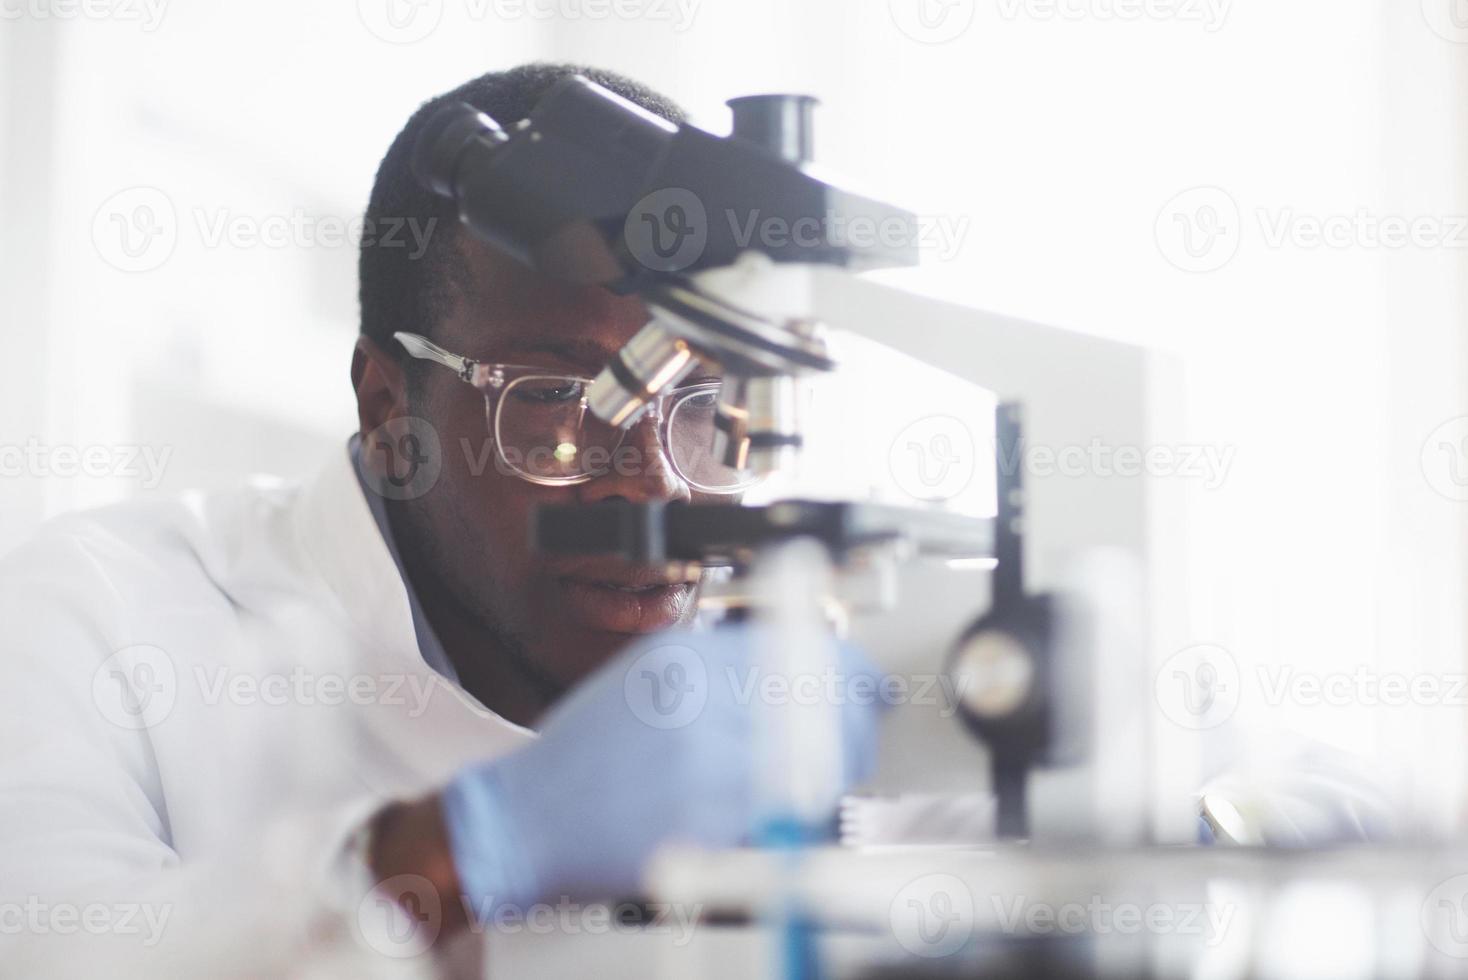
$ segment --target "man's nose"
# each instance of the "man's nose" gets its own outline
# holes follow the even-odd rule
[[[619,448],[614,452],[606,472],[579,486],[581,502],[592,503],[615,499],[623,499],[636,503],[659,501],[688,501],[691,497],[690,487],[675,473],[659,434],[661,418],[658,409],[650,409],[627,434]]]

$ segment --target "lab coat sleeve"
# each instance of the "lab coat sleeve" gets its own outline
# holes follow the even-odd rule
[[[51,533],[0,561],[0,843],[0,976],[73,975],[144,976],[201,975],[281,975],[296,971],[333,936],[350,937],[351,919],[369,883],[347,846],[381,801],[366,798],[318,812],[282,817],[218,858],[183,863],[170,844],[169,817],[147,729],[116,725],[104,711],[107,662],[124,638],[116,634],[131,614],[82,534]],[[379,958],[352,967],[367,976],[393,965]]]
[[[118,595],[77,537],[54,537],[14,554],[0,566],[0,654],[0,746],[0,886],[7,898],[80,888],[123,876],[161,872],[177,865],[177,858],[165,842],[167,825],[147,731],[120,728],[107,721],[93,697],[93,683],[113,649],[112,625],[122,619]]]

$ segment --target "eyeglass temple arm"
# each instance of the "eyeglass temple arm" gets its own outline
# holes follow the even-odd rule
[[[433,361],[454,370],[459,376],[468,380],[472,375],[475,362],[468,358],[450,352],[422,336],[411,333],[398,331],[394,333],[394,337],[413,358]]]

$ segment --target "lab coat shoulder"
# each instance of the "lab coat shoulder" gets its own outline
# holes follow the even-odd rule
[[[98,574],[123,596],[147,598],[149,607],[169,597],[170,590],[193,588],[180,598],[196,600],[210,591],[229,601],[248,602],[252,585],[279,589],[281,561],[289,562],[298,555],[292,522],[293,505],[301,492],[296,485],[260,480],[236,490],[218,493],[193,492],[162,500],[134,501],[68,514],[48,521],[31,538],[0,560],[0,587],[59,583],[69,593],[77,582]]]
[[[173,914],[169,934],[191,948],[212,923],[230,921],[220,909],[275,909],[297,900],[351,911],[366,874],[350,844],[383,801],[429,792],[461,766],[523,745],[529,734],[485,711],[429,667],[420,655],[408,595],[346,453],[340,453],[304,486],[259,482],[238,491],[120,505],[62,517],[0,560],[0,877],[0,901],[142,899]],[[63,950],[30,935],[25,944],[44,961]],[[121,974],[110,942],[100,953],[112,976]],[[197,970],[169,969],[136,975],[193,975]]]
[[[52,520],[0,561],[0,741],[8,747],[0,762],[0,857],[7,895],[52,894],[59,882],[65,890],[176,864],[154,749],[145,716],[128,717],[137,704],[124,696],[133,671],[155,677],[159,664],[148,656],[129,664],[129,650],[157,639],[145,622],[158,611],[152,598],[202,592],[196,565],[190,580],[167,567],[187,560],[184,549],[157,547],[157,539],[177,535],[177,524],[163,516],[176,506],[131,504]]]
[[[311,603],[311,577],[302,575],[292,523],[294,488],[258,483],[236,492],[116,505],[53,519],[0,561],[0,742],[8,748],[0,759],[0,861],[6,884],[42,889],[61,881],[78,884],[172,866],[178,861],[178,842],[191,836],[170,810],[182,794],[198,795],[227,756],[209,760],[198,749],[212,742],[229,747],[247,734],[234,715],[203,698],[209,669],[223,665],[258,676],[263,669],[260,638],[278,621],[282,596],[295,605]],[[280,650],[286,660],[299,651]]]
[[[152,645],[191,660],[217,655],[230,631],[217,628],[282,589],[301,589],[301,581],[281,571],[300,564],[289,557],[295,546],[288,526],[293,489],[266,483],[223,494],[194,493],[167,500],[130,502],[67,515],[48,521],[28,540],[0,560],[0,621],[11,625],[0,641],[0,670],[93,669],[128,648]],[[200,631],[196,627],[212,620],[214,630]]]

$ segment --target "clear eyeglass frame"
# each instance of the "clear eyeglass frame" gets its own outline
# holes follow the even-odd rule
[[[455,372],[458,377],[478,390],[486,402],[486,420],[497,458],[514,475],[533,484],[545,486],[568,486],[586,483],[602,474],[596,471],[564,476],[549,476],[529,472],[508,457],[501,434],[501,408],[503,395],[517,384],[526,381],[561,381],[582,386],[581,409],[587,411],[584,389],[592,383],[592,378],[554,372],[541,367],[504,363],[488,363],[450,352],[422,335],[400,331],[393,335],[411,357],[439,364]],[[690,398],[719,393],[719,382],[705,382],[676,388],[650,403],[648,412],[657,425],[660,446],[673,473],[691,489],[704,493],[726,495],[742,493],[758,482],[758,477],[749,477],[731,485],[712,485],[689,476],[679,464],[672,443],[672,423],[680,407]],[[615,454],[628,433],[621,430],[615,443],[606,449]]]

